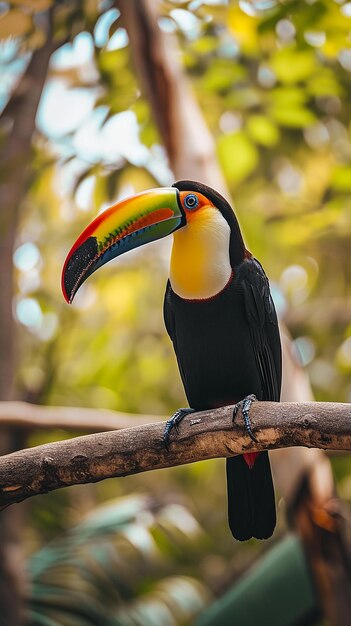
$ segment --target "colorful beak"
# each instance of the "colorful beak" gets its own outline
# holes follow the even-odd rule
[[[184,224],[184,217],[178,201],[178,190],[174,188],[160,188],[141,193],[120,202],[105,211],[91,222],[79,237],[68,254],[62,271],[62,291],[67,302],[71,303],[78,289],[91,274],[110,260],[128,251],[152,241],[160,239],[168,235]]]

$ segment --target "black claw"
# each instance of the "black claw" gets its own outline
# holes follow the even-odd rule
[[[251,395],[246,396],[243,400],[237,403],[234,407],[233,412],[233,416],[232,421],[234,421],[240,408],[241,410],[245,425],[245,427],[250,437],[254,442],[259,443],[252,431],[251,424],[250,416],[249,414],[252,403],[257,400],[256,396],[253,394],[249,394]]]
[[[194,412],[194,409],[190,408],[179,408],[166,423],[163,435],[163,440],[165,445],[167,449],[169,449],[170,441],[170,434],[173,428],[175,428],[177,433],[179,433],[179,425],[183,418],[187,415]]]

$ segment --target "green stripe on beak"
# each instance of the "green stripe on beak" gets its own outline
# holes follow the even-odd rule
[[[149,190],[131,197],[118,203],[105,211],[91,222],[79,237],[71,249],[66,259],[62,273],[62,291],[67,302],[71,303],[78,289],[89,276],[108,261],[130,250],[169,235],[184,224],[185,219],[178,201],[178,191],[173,187]]]

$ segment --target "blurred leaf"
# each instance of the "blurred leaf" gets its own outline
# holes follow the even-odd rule
[[[242,80],[246,76],[246,72],[244,68],[231,62],[230,64],[218,61],[214,61],[206,73],[203,82],[203,87],[207,90],[220,92],[228,90],[232,85]]]
[[[292,128],[303,128],[313,124],[316,120],[315,115],[308,109],[304,107],[297,106],[288,108],[287,106],[283,108],[279,106],[269,108],[271,116],[275,119],[275,121],[284,126]]]
[[[20,37],[28,33],[32,28],[32,19],[28,14],[16,9],[11,9],[6,13],[0,16],[0,38],[4,39],[8,37]]]
[[[347,166],[341,167],[340,166],[334,170],[332,177],[331,183],[334,188],[339,191],[347,192],[351,191],[351,167]]]
[[[120,79],[119,71],[123,71],[126,65],[128,58],[128,52],[126,49],[122,49],[110,51],[104,49],[99,52],[98,57],[98,63],[100,70],[104,73],[110,74],[112,71],[115,75],[115,80]]]
[[[342,84],[338,83],[337,79],[335,75],[331,70],[327,68],[323,68],[323,70],[319,71],[317,75],[311,77],[308,82],[307,88],[310,94],[314,96],[342,95],[343,91]]]
[[[16,5],[20,7],[20,8],[24,7],[28,9],[34,13],[44,11],[49,8],[53,4],[54,0],[11,0],[10,5]]]
[[[312,4],[304,2],[298,6],[295,3],[295,10],[293,14],[293,21],[298,33],[303,34],[305,30],[311,30],[315,29],[318,30],[322,22],[322,20],[328,13],[328,9],[325,3],[318,0]]]
[[[201,55],[206,55],[212,53],[214,53],[217,48],[218,44],[218,39],[214,36],[206,35],[193,41],[190,46],[191,51]]]
[[[255,147],[246,134],[241,132],[224,135],[220,137],[217,145],[219,158],[225,175],[229,181],[237,183],[245,179],[254,169],[258,161],[258,155]]]
[[[255,53],[257,50],[259,41],[257,31],[257,25],[258,23],[256,18],[247,15],[236,5],[232,3],[229,9],[228,18],[228,25],[236,39],[238,40],[244,52],[251,53]]]
[[[275,125],[266,117],[262,115],[253,115],[249,117],[246,128],[248,133],[254,141],[258,143],[268,147],[273,146],[278,142],[279,138],[279,132],[276,125]]]
[[[168,534],[172,530],[173,520],[162,506],[151,505],[146,497],[134,496],[103,506],[63,538],[43,549],[30,560],[29,569],[32,578],[28,625],[40,623],[81,626],[89,626],[92,622],[97,626],[144,626],[157,623],[177,625],[188,623],[203,609],[211,596],[203,583],[189,576],[169,576],[168,572],[175,569],[172,553],[164,547],[171,543],[178,547],[178,555],[186,547],[186,559],[195,548],[196,539],[202,532],[200,527],[190,513],[178,505],[177,510],[178,516],[186,516],[191,522],[191,530],[188,522],[186,535]],[[157,536],[162,536],[164,540],[158,541]],[[159,517],[163,521],[160,527]]]
[[[316,71],[316,61],[314,52],[309,50],[301,51],[291,48],[286,47],[278,51],[273,57],[271,61],[271,67],[280,81],[287,84],[293,84],[308,78]]]

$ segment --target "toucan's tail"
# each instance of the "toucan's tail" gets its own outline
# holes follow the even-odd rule
[[[228,509],[229,526],[234,538],[243,541],[254,537],[258,539],[266,539],[272,535],[276,523],[275,500],[268,451],[259,454],[251,468],[242,455],[228,458],[226,467],[227,477]]]

